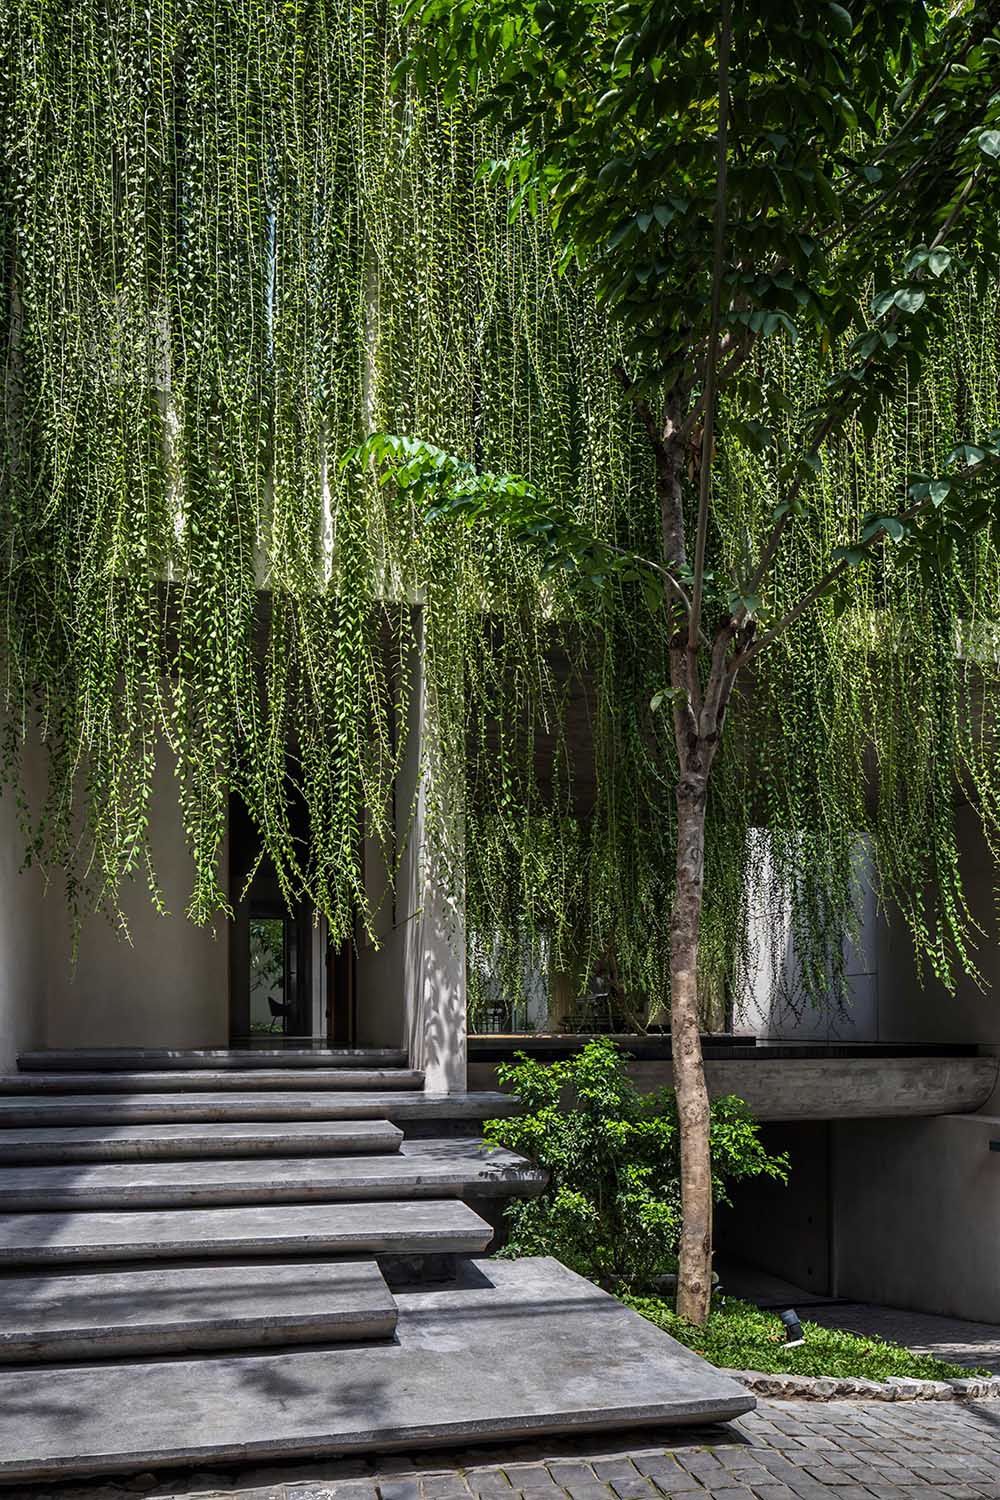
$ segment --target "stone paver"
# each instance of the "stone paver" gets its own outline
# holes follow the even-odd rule
[[[1000,1411],[997,1403],[883,1403],[848,1401],[822,1403],[765,1401],[752,1414],[724,1427],[555,1439],[361,1459],[329,1460],[237,1471],[133,1476],[122,1480],[6,1490],[7,1500],[115,1500],[138,1494],[153,1500],[422,1500],[680,1500],[1000,1500]]]

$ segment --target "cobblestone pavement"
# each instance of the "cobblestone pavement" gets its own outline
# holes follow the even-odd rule
[[[163,1476],[138,1476],[114,1483],[8,1490],[6,1500],[123,1500],[128,1493],[173,1500],[226,1496],[228,1500],[675,1500],[874,1500],[1000,1500],[1000,1403],[819,1403],[768,1401],[738,1423],[700,1430],[673,1430],[666,1445],[664,1429],[613,1437],[541,1440],[498,1448],[426,1453],[372,1460],[328,1460],[264,1470]]]
[[[875,1335],[901,1344],[917,1353],[926,1353],[941,1359],[971,1367],[981,1367],[1000,1372],[1000,1326],[862,1304],[843,1304],[801,1307],[801,1315],[818,1324],[864,1335]]]

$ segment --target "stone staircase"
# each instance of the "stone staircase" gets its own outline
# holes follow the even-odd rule
[[[224,1049],[186,1052],[116,1050],[27,1053],[14,1076],[0,1078],[0,1482],[184,1464],[346,1451],[650,1420],[702,1420],[737,1414],[752,1403],[742,1391],[613,1300],[551,1261],[481,1262],[502,1199],[541,1192],[545,1176],[519,1155],[482,1145],[480,1122],[518,1109],[511,1097],[487,1092],[432,1097],[402,1054],[386,1051]],[[656,1387],[666,1362],[682,1376],[682,1396]]]

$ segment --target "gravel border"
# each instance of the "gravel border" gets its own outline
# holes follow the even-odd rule
[[[978,1400],[1000,1398],[1000,1376],[980,1376],[939,1381],[890,1376],[883,1382],[866,1379],[774,1373],[727,1369],[724,1372],[755,1393],[762,1396],[820,1401],[841,1399],[846,1397],[885,1401],[929,1401]]]

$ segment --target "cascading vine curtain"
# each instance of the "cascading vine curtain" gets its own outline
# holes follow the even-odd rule
[[[188,915],[204,923],[228,907],[219,862],[230,794],[242,798],[291,900],[308,894],[339,937],[368,915],[361,856],[362,824],[392,867],[398,856],[391,796],[401,762],[419,611],[433,759],[432,830],[460,816],[473,988],[521,985],[532,954],[577,979],[602,964],[639,1021],[664,1000],[673,860],[671,732],[649,703],[666,682],[663,633],[623,580],[592,596],[538,577],[532,557],[497,534],[416,527],[368,478],[340,467],[337,458],[374,428],[416,434],[495,468],[522,470],[618,543],[658,555],[658,519],[649,472],[612,379],[616,337],[573,274],[559,275],[545,233],[476,175],[493,150],[467,112],[445,113],[389,85],[402,46],[390,4],[254,0],[0,0],[0,241],[4,361],[0,530],[6,774],[14,786],[25,736],[40,736],[48,752],[48,799],[23,817],[28,855],[64,872],[72,909],[115,911],[121,881],[143,870],[160,901],[148,840],[155,758],[169,753],[196,875]],[[892,557],[862,577],[856,607],[807,619],[761,663],[732,728],[713,794],[707,855],[706,994],[722,996],[746,966],[746,898],[768,878],[775,909],[790,902],[805,994],[823,995],[836,981],[859,833],[870,836],[882,880],[942,978],[967,961],[970,935],[956,864],[955,785],[971,790],[991,836],[996,830],[995,746],[997,549],[985,536],[929,579]],[[826,463],[817,513],[781,566],[778,594],[793,598],[865,510],[878,507],[931,434],[997,424],[997,306],[963,293],[934,377],[876,435],[858,435]],[[766,460],[734,448],[726,457],[731,503],[710,547],[730,560],[749,552],[768,520],[772,486]],[[820,375],[807,350],[767,356],[795,362],[803,394]],[[293,837],[292,800],[308,810],[308,847]]]

